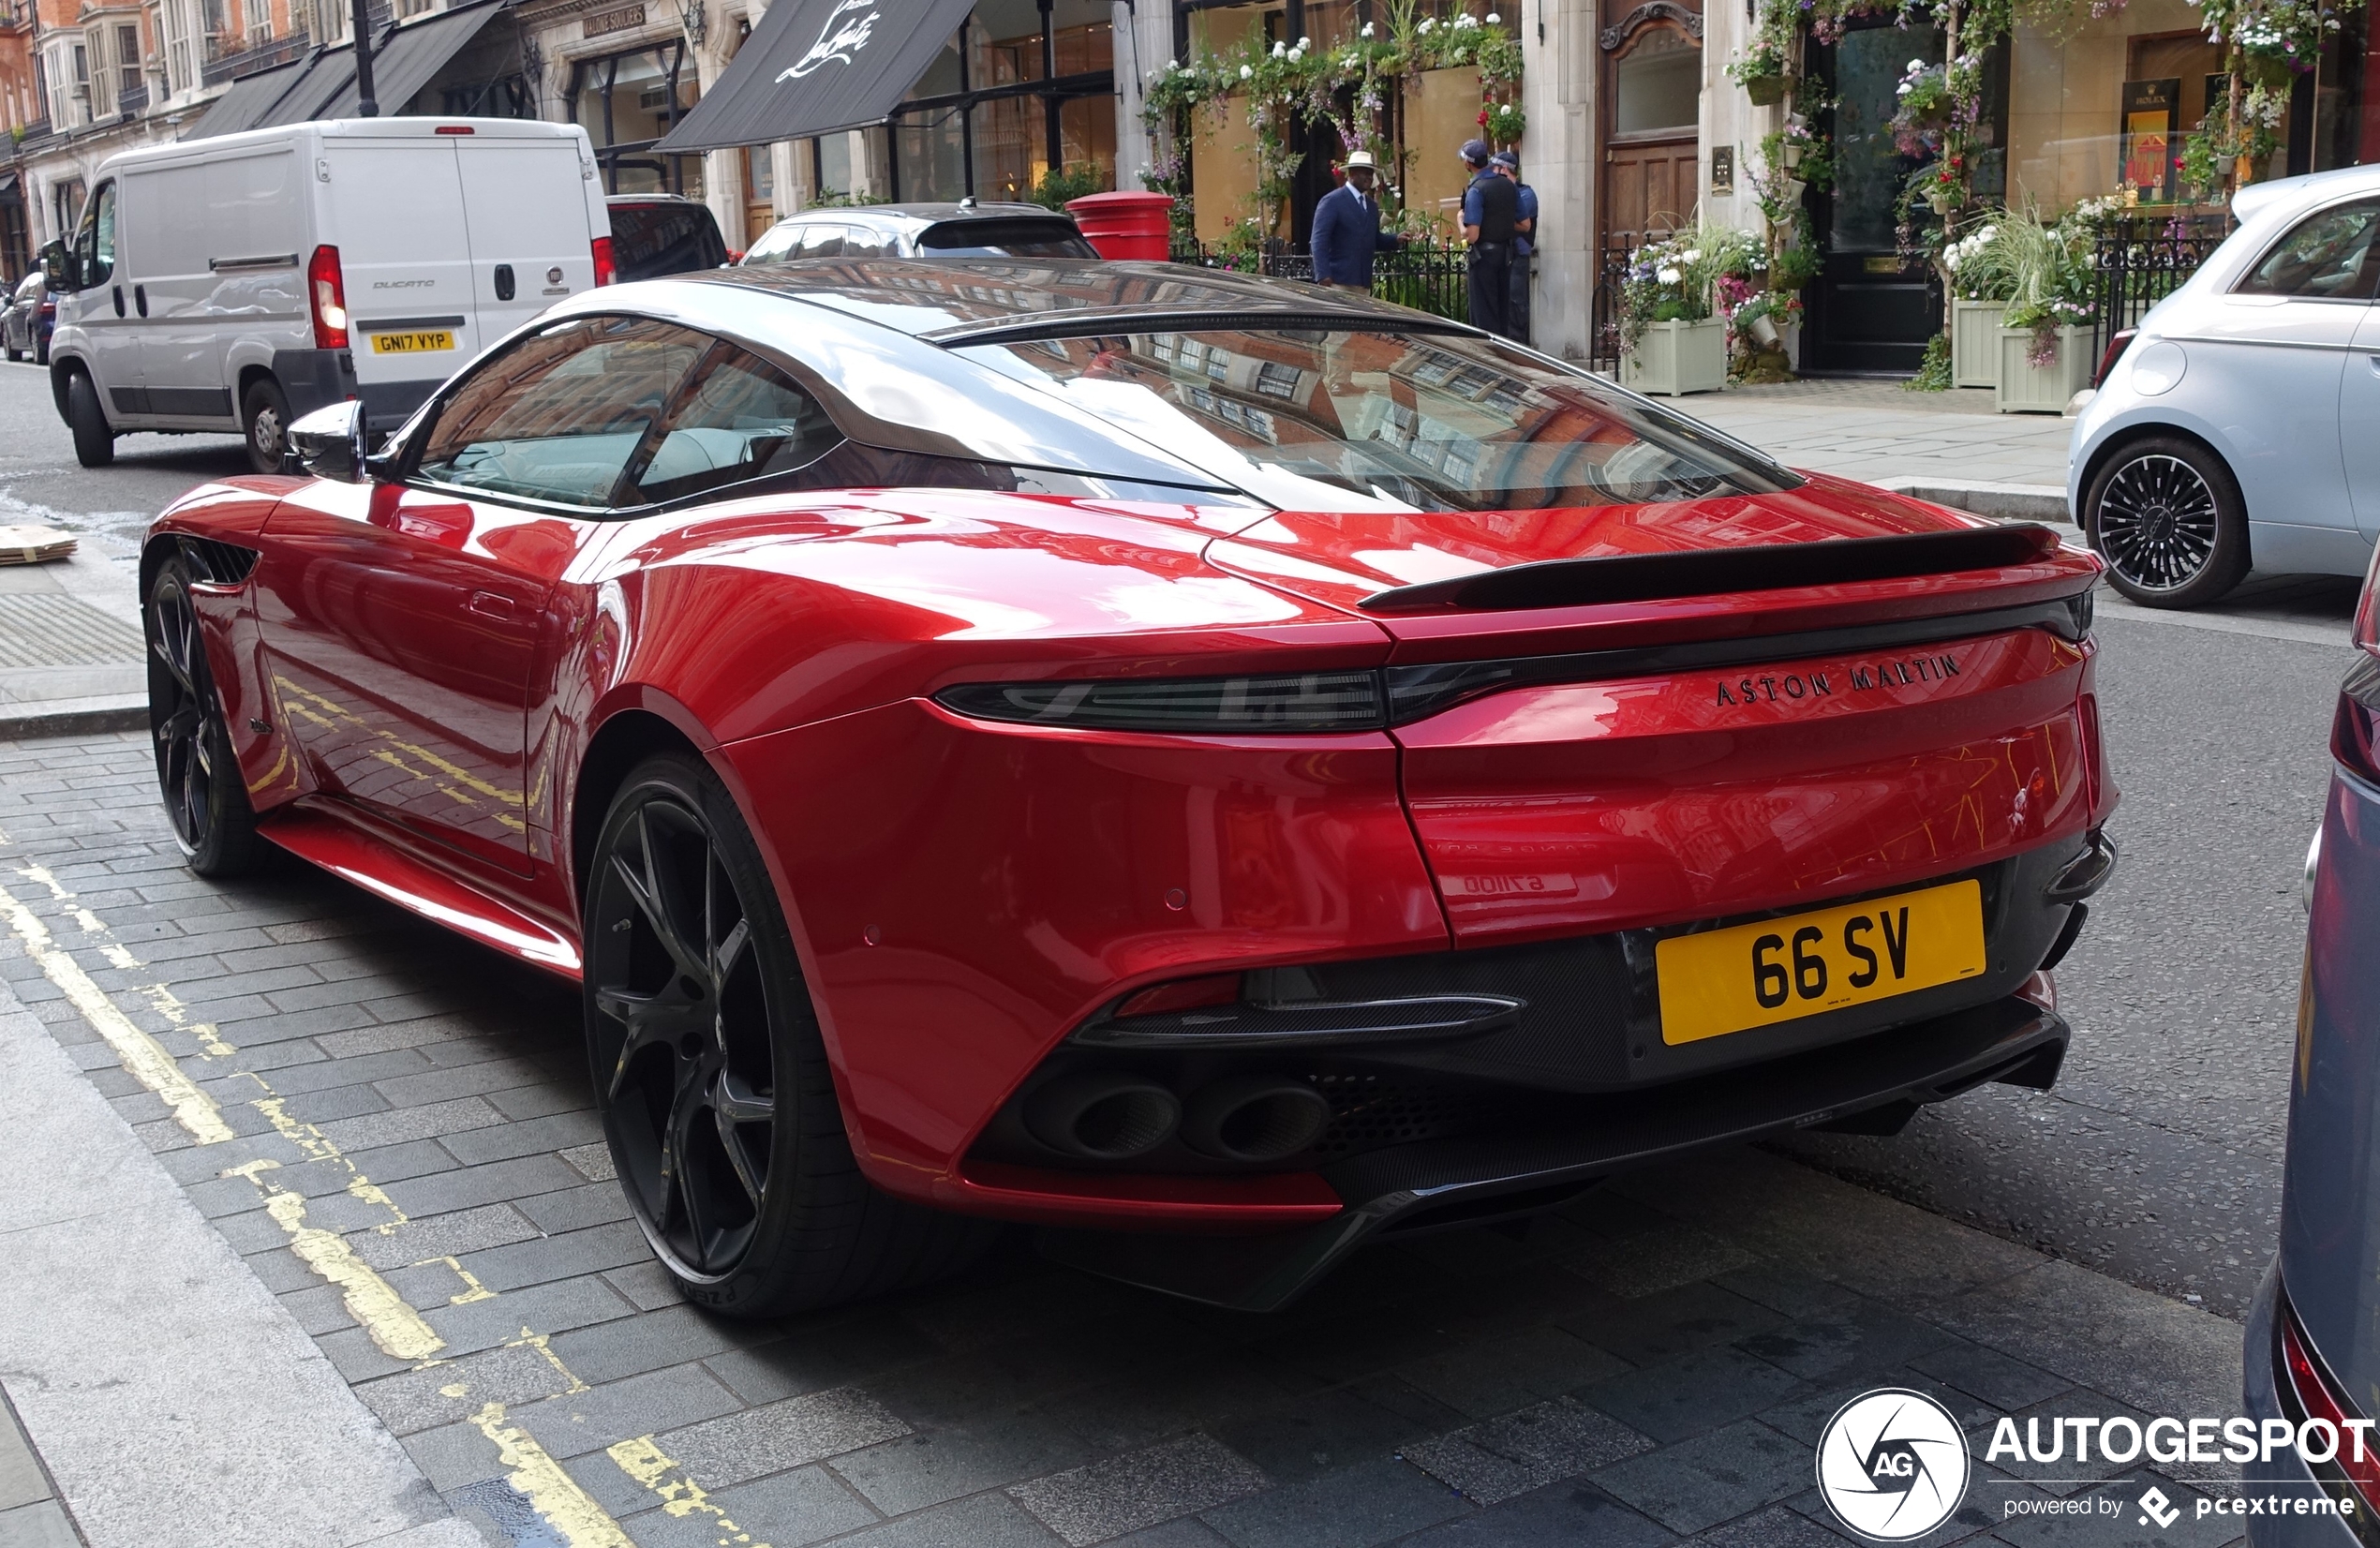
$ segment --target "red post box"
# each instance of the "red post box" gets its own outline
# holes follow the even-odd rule
[[[1169,211],[1174,201],[1171,196],[1153,192],[1117,191],[1091,195],[1069,201],[1064,208],[1073,215],[1086,238],[1103,259],[1163,261],[1169,257]]]

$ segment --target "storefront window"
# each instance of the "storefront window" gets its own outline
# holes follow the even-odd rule
[[[686,58],[682,43],[673,42],[657,47],[580,62],[575,69],[571,102],[573,120],[587,130],[603,171],[607,193],[674,192],[700,199],[704,190],[701,156],[660,156],[645,154],[694,102],[699,94],[692,61]]]
[[[893,124],[891,193],[902,201],[955,200],[961,197],[1009,201],[1030,199],[1054,167],[1063,167],[1104,187],[1112,184],[1115,155],[1112,19],[1108,0],[980,0],[958,36],[916,82]]]

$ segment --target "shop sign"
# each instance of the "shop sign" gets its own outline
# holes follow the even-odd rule
[[[583,37],[589,39],[642,27],[647,22],[646,7],[641,3],[588,15],[583,19]]]

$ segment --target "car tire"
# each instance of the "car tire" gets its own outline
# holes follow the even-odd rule
[[[78,464],[87,469],[99,469],[112,464],[114,434],[108,424],[95,386],[86,372],[75,370],[69,378],[67,387],[67,417]]]
[[[860,1173],[846,1136],[820,1030],[779,901],[756,844],[724,785],[698,757],[662,753],[633,768],[610,804],[585,881],[583,1004],[591,1074],[610,1154],[628,1202],[653,1250],[688,1301],[730,1317],[771,1317],[897,1289],[953,1272],[987,1249],[1000,1232],[996,1223],[934,1212],[879,1191]]]
[[[214,684],[190,592],[192,573],[179,556],[159,566],[143,604],[152,737],[159,785],[179,847],[192,871],[205,877],[230,877],[253,871],[262,863],[266,852],[229,736],[218,692]]]
[[[260,377],[248,387],[242,400],[242,423],[250,466],[258,473],[277,473],[283,470],[283,454],[286,447],[290,410],[286,396],[276,381],[269,377]]]
[[[2192,608],[2212,603],[2235,588],[2251,567],[2245,507],[2235,479],[2220,457],[2196,441],[2172,436],[2154,436],[2125,443],[2101,465],[2085,494],[2084,528],[2092,548],[2107,560],[2109,584],[2126,599],[2152,608]]]

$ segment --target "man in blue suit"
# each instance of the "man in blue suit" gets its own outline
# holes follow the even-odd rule
[[[1318,201],[1313,219],[1310,244],[1315,279],[1318,283],[1369,291],[1376,252],[1395,250],[1401,238],[1381,229],[1381,210],[1371,191],[1377,172],[1371,154],[1358,149],[1346,158],[1344,183]]]

